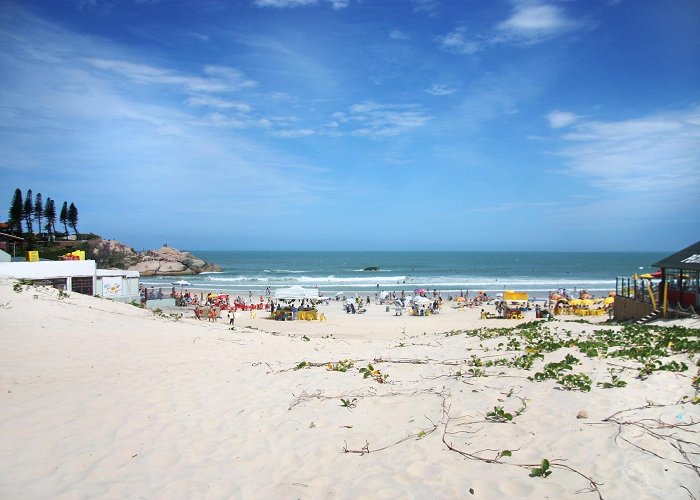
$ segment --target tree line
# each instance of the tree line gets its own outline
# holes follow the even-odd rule
[[[57,217],[55,201],[48,197],[43,201],[41,193],[37,193],[35,197],[30,188],[24,197],[18,187],[14,194],[10,208],[8,222],[11,232],[20,237],[24,235],[23,225],[26,226],[26,232],[31,238],[34,234],[34,223],[37,222],[39,239],[43,239],[45,235],[48,240],[54,240],[57,235],[55,224]],[[78,210],[71,201],[70,205],[64,201],[57,220],[64,226],[64,234],[68,236],[68,227],[70,226],[77,237]]]

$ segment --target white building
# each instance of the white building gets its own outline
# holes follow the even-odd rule
[[[53,286],[64,291],[80,293],[123,301],[139,300],[139,273],[135,271],[113,270],[98,270],[94,260],[76,260],[72,261],[5,262],[0,261],[0,277],[5,277],[30,280],[42,285]]]

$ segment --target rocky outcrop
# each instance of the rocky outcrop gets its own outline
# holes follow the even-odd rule
[[[98,263],[100,267],[113,267],[138,271],[142,276],[165,275],[177,276],[198,274],[203,272],[222,271],[219,266],[207,262],[187,252],[182,252],[172,247],[163,247],[157,250],[150,250],[142,252],[137,252],[132,248],[115,240],[96,239],[89,242],[91,255]]]
[[[188,252],[182,252],[174,248],[168,247],[163,247],[157,250],[143,252],[139,254],[140,262],[130,266],[128,270],[134,270],[139,271],[141,275],[145,276],[162,275],[168,275],[173,276],[198,274],[204,272],[222,271],[220,267],[214,264],[209,263],[195,256]]]

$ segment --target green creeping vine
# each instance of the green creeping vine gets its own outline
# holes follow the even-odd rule
[[[627,386],[627,381],[622,380],[618,374],[620,372],[613,369],[607,369],[611,377],[611,382],[598,382],[597,385],[605,389],[614,388],[619,388]]]
[[[549,476],[552,472],[550,469],[550,464],[547,458],[543,459],[540,467],[532,469],[529,475],[531,477],[540,477],[545,478]]]
[[[503,407],[499,406],[494,406],[494,410],[487,413],[486,416],[487,420],[497,423],[504,423],[509,422],[513,420],[513,415],[510,413],[504,411]]]

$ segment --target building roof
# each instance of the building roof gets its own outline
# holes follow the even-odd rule
[[[13,235],[1,232],[0,233],[0,237],[3,238],[10,239],[18,241],[24,241],[24,238],[23,238]]]
[[[700,241],[683,249],[676,253],[669,256],[654,264],[653,265],[660,268],[673,268],[689,270],[700,270]]]

